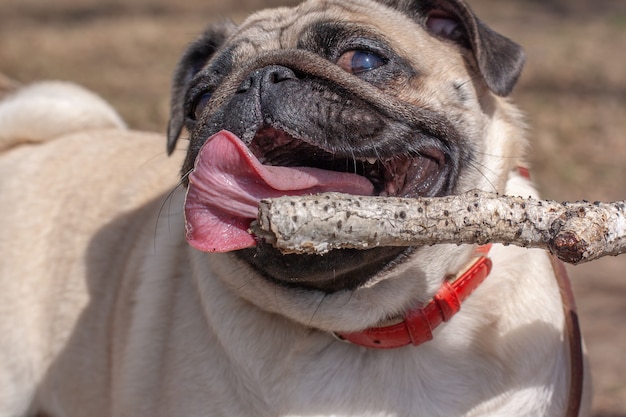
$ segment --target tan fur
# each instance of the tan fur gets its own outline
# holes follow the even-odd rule
[[[569,372],[559,291],[547,255],[541,251],[495,245],[489,254],[495,266],[489,278],[465,303],[460,314],[436,330],[434,340],[420,346],[387,351],[365,349],[337,341],[330,332],[367,328],[431,297],[447,274],[456,272],[467,262],[473,247],[442,245],[419,249],[408,261],[356,290],[330,294],[289,289],[260,278],[255,271],[231,254],[203,254],[185,243],[183,212],[184,188],[177,186],[182,150],[167,158],[164,153],[164,137],[126,130],[119,116],[98,98],[71,84],[43,84],[24,88],[0,103],[0,254],[0,417],[42,414],[53,416],[498,416],[562,416],[566,406]],[[426,74],[418,84],[395,87],[400,99],[445,110],[472,127],[464,134],[480,152],[475,164],[460,180],[460,190],[476,188],[516,195],[537,195],[531,183],[512,171],[523,162],[526,141],[521,114],[511,103],[486,91],[458,55],[423,33],[403,31],[409,20],[373,2],[313,0],[297,8],[255,14],[233,36],[258,40],[259,25],[283,27],[287,20],[294,24],[279,37],[265,34],[259,47],[248,42],[243,48],[270,50],[292,46],[299,26],[325,13],[333,19],[364,22],[395,40],[397,48]],[[450,106],[451,97],[436,86],[458,79],[472,80],[466,92],[472,97],[465,106]],[[251,52],[238,49],[233,58],[242,60]]]

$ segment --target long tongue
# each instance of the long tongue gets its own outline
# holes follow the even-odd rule
[[[300,195],[327,192],[340,192],[358,195],[372,195],[374,186],[364,177],[354,174],[337,172],[307,167],[284,167],[263,165],[237,136],[227,131],[221,131],[208,139],[201,149],[196,159],[194,170],[190,175],[185,205],[186,233],[187,240],[193,247],[206,252],[224,252],[242,249],[256,244],[255,239],[248,231],[251,221],[257,217],[258,203],[261,199],[289,195]]]

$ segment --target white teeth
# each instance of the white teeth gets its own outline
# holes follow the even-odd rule
[[[369,162],[367,163],[374,165],[372,164],[376,164],[377,160],[376,158],[366,158],[366,162]]]

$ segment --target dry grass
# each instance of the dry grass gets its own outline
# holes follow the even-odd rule
[[[563,200],[626,200],[626,77],[626,2],[615,0],[514,0],[507,1],[473,0],[475,8],[483,19],[525,47],[530,60],[514,98],[528,114],[533,152],[534,175],[545,197]],[[261,5],[287,3],[286,1],[248,0],[226,2],[189,0],[55,0],[0,0],[0,71],[22,82],[50,78],[73,80],[93,89],[112,102],[133,128],[164,131],[168,116],[170,78],[172,69],[185,45],[197,36],[208,22],[226,16],[239,20],[247,12]],[[626,417],[626,281],[623,277],[626,261],[626,257],[599,261],[571,270],[592,362],[596,389],[594,409],[598,417]]]

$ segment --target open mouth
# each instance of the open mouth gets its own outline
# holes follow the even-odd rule
[[[332,153],[301,140],[297,139],[286,133],[272,128],[264,128],[257,133],[249,147],[252,152],[264,165],[294,167],[309,167],[335,172],[352,173],[366,178],[374,187],[373,195],[380,196],[412,197],[429,196],[437,193],[436,187],[440,184],[441,174],[446,162],[445,154],[441,150],[433,148],[413,154],[400,154],[386,157],[379,154],[363,156],[347,151]]]
[[[290,195],[303,195],[327,192],[338,192],[356,195],[369,195],[413,197],[436,194],[441,191],[446,166],[444,153],[436,150],[414,155],[403,154],[389,157],[360,156],[351,152],[330,152],[275,129],[266,128],[258,131],[248,147],[239,137],[228,131],[220,131],[207,140],[196,157],[195,167],[189,177],[189,186],[185,206],[187,240],[193,247],[206,252],[227,252],[255,246],[258,242],[248,231],[250,224],[257,216],[258,204],[261,199]]]
[[[385,153],[362,151],[354,148],[327,150],[274,128],[261,128],[247,144],[232,132],[223,130],[208,138],[195,157],[195,166],[190,175],[185,208],[187,241],[196,249],[206,252],[233,252],[268,279],[281,285],[331,292],[356,288],[378,273],[392,268],[415,248],[378,247],[366,251],[349,249],[331,251],[323,256],[311,255],[286,255],[247,232],[251,222],[257,218],[258,204],[261,199],[290,195],[294,196],[330,192],[338,192],[356,195],[417,197],[442,195],[450,193],[454,170],[448,154],[434,145],[421,147],[419,152],[386,147]]]

